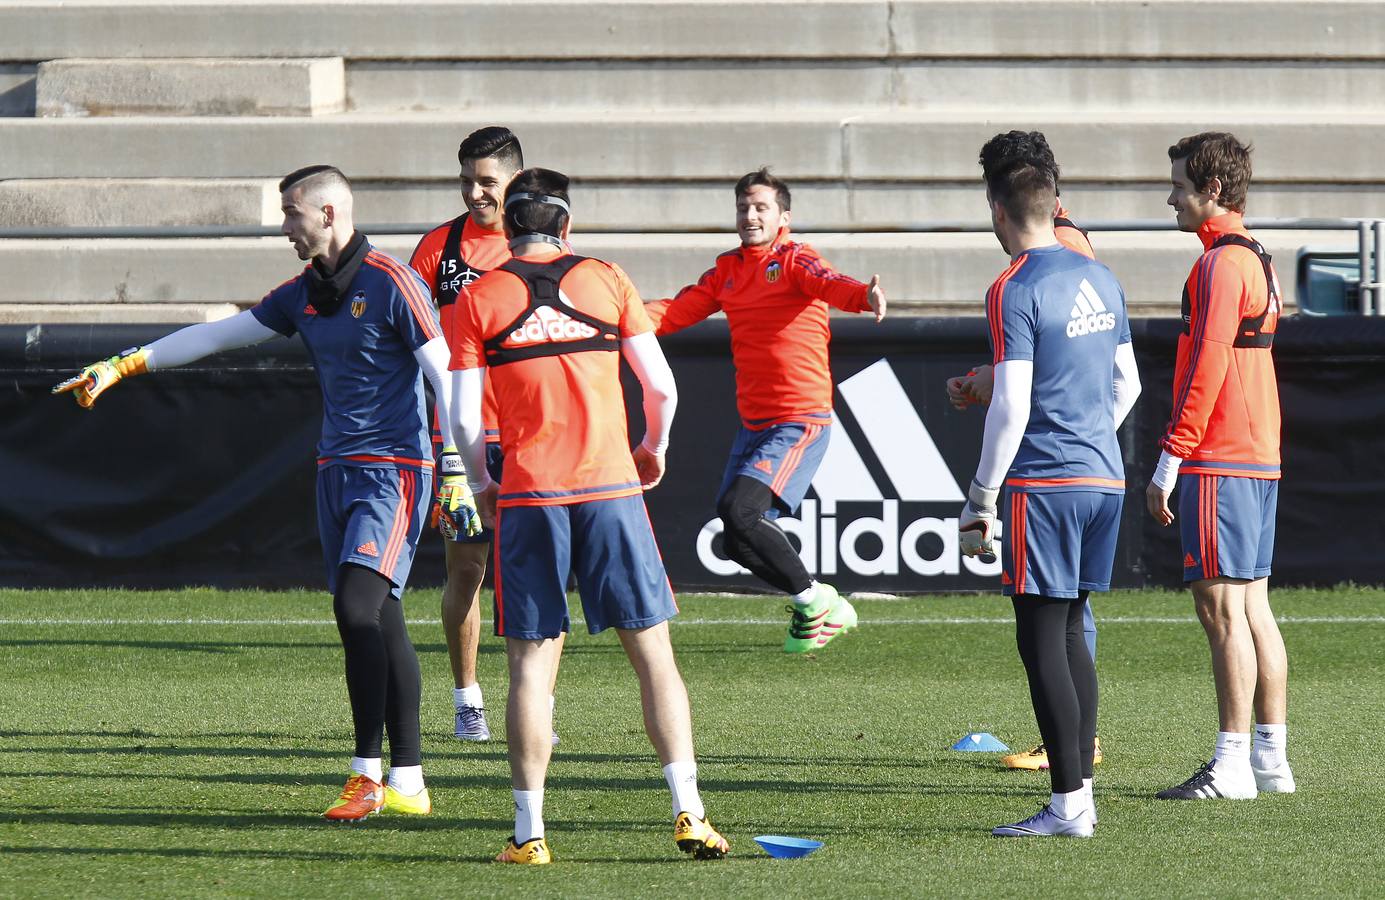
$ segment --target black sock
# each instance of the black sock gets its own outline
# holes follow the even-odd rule
[[[401,602],[390,597],[390,582],[374,570],[347,563],[341,568],[333,606],[345,654],[346,675],[355,732],[355,756],[374,759],[381,756],[383,732],[388,725],[391,750],[391,765],[406,766],[421,764],[421,740],[419,718],[421,683],[418,659],[406,631]]]
[[[787,536],[773,521],[764,517],[776,498],[768,486],[752,478],[742,476],[737,478],[719,500],[717,510],[724,524],[724,545],[728,556],[777,589],[789,594],[797,594],[807,589],[812,583],[811,577]]]
[[[1072,608],[1076,607],[1077,639],[1086,653],[1082,635],[1080,602],[1033,595],[1020,595],[1012,598],[1016,619],[1016,635],[1019,652],[1027,673],[1032,702],[1040,732],[1048,752],[1052,790],[1056,793],[1068,793],[1082,788],[1083,767],[1080,745],[1082,710],[1069,661],[1071,634],[1069,623]],[[1093,686],[1091,709],[1093,728],[1095,720],[1095,691]],[[1091,750],[1089,737],[1087,752],[1089,761]]]

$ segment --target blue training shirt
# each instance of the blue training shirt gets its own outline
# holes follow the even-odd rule
[[[441,334],[438,318],[422,279],[403,263],[370,247],[338,310],[330,316],[319,316],[309,300],[306,271],[272,291],[251,311],[263,325],[285,336],[301,335],[318,375],[324,403],[323,425],[318,448],[318,466],[346,463],[354,465],[433,467],[421,373],[413,352]]]
[[[1034,369],[1030,418],[1005,484],[1011,488],[1029,491],[1091,490],[1109,493],[1124,493],[1124,469],[1115,430],[1113,385],[1115,348],[1131,340],[1123,288],[1105,265],[1057,244],[1020,253],[987,292],[987,317],[994,364],[1009,360],[1032,360]]]

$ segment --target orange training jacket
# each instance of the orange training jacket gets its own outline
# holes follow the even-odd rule
[[[1197,231],[1206,251],[1194,266],[1186,284],[1185,334],[1179,336],[1174,381],[1173,414],[1161,446],[1174,456],[1184,459],[1179,472],[1270,479],[1280,478],[1280,410],[1273,359],[1269,346],[1235,346],[1239,337],[1251,337],[1244,323],[1265,314],[1259,332],[1272,335],[1278,326],[1278,283],[1272,297],[1263,262],[1253,250],[1235,244],[1212,248],[1217,239],[1232,233],[1249,239],[1241,214],[1234,212],[1211,218]]]
[[[790,240],[789,229],[781,229],[772,245],[739,248],[723,253],[697,283],[681,290],[675,297],[645,304],[659,336],[678,331],[723,310],[730,329],[732,356],[736,373],[738,410],[744,426],[756,430],[787,422],[821,423],[831,418],[833,387],[829,361],[829,305],[851,313],[869,310],[867,285],[833,270],[810,246]]]

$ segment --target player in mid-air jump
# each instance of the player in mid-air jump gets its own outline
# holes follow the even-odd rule
[[[1280,410],[1271,348],[1281,308],[1278,282],[1267,252],[1246,230],[1243,217],[1251,173],[1250,148],[1228,133],[1207,132],[1185,138],[1169,148],[1172,188],[1169,199],[1181,231],[1197,233],[1205,250],[1187,279],[1183,296],[1183,331],[1177,346],[1172,419],[1160,444],[1161,456],[1146,492],[1148,511],[1163,526],[1175,520],[1167,501],[1178,482],[1184,580],[1189,583],[1210,646],[1218,704],[1219,726],[1213,757],[1184,782],[1156,794],[1161,799],[1251,799],[1259,792],[1290,793],[1297,788],[1286,757],[1287,656],[1268,598],[1280,474]]]
[[[1096,819],[1091,783],[1097,712],[1097,677],[1083,634],[1083,606],[1090,591],[1109,589],[1124,489],[1124,468],[1115,432],[1140,390],[1121,286],[1105,266],[1060,244],[1054,232],[1053,212],[1057,197],[1054,170],[1026,153],[1007,155],[1010,135],[998,135],[982,149],[981,159],[995,234],[1013,261],[987,292],[987,315],[995,378],[979,464],[958,523],[965,554],[995,553],[995,521],[1002,518],[1004,534],[1002,590],[1013,599],[1018,649],[1027,674],[1033,706],[1050,763],[1051,799],[1040,812],[1019,822],[992,829],[995,836],[1092,835]],[[1002,487],[1006,493],[1003,515],[997,509]]]
[[[567,177],[548,169],[526,169],[515,176],[504,196],[504,223],[514,258],[466,288],[451,322],[453,383],[459,417],[453,429],[484,522],[493,523],[496,536],[496,631],[505,637],[510,676],[507,733],[516,829],[497,862],[541,865],[551,861],[542,815],[551,733],[550,681],[562,634],[570,627],[566,595],[569,578],[575,578],[590,633],[613,627],[639,679],[645,729],[656,751],[673,798],[674,838],[680,849],[701,859],[725,857],[729,845],[707,820],[698,790],[688,695],[674,658],[667,622],[677,611],[641,493],[660,482],[677,395],[674,380],[637,293],[621,269],[603,261],[573,256],[566,245],[571,211]],[[496,485],[485,471],[480,401],[487,381],[492,382],[501,442],[506,458],[503,484]],[[618,367],[624,358],[643,386],[646,433],[632,452]]]
[[[459,145],[460,185],[467,209],[463,214],[424,235],[409,262],[431,288],[445,335],[450,334],[450,321],[462,289],[512,258],[503,226],[503,197],[507,185],[524,166],[521,144],[509,127],[489,126],[470,133]],[[444,534],[447,578],[442,600],[442,618],[453,678],[454,736],[465,741],[489,741],[490,733],[477,672],[480,626],[479,596],[491,547],[492,533],[476,524],[471,530],[456,525],[475,509],[455,447],[442,440],[440,431],[435,434],[442,475],[439,494],[438,523]],[[503,466],[492,393],[488,386],[483,407],[486,441],[486,462],[490,475],[499,481]]]
[[[831,586],[814,580],[775,518],[798,508],[826,451],[831,430],[833,389],[829,358],[829,306],[849,312],[873,311],[878,322],[886,315],[886,298],[875,275],[868,285],[837,273],[809,246],[792,240],[790,233],[790,190],[765,168],[744,175],[735,186],[736,221],[741,247],[719,255],[713,268],[673,298],[646,304],[660,335],[672,333],[723,311],[729,324],[741,422],[716,500],[727,555],[776,589],[790,595],[792,616],[784,649],[792,654],[818,650],[857,624],[857,611]]]
[[[331,821],[357,821],[380,811],[425,815],[432,810],[421,767],[419,663],[405,626],[401,598],[430,501],[432,473],[421,372],[430,380],[442,409],[450,408],[447,348],[425,287],[411,268],[374,248],[353,225],[351,184],[337,168],[321,165],[296,170],[280,182],[284,233],[308,265],[301,274],[270,292],[256,307],[225,320],[195,325],[91,366],[53,389],[72,392],[84,408],[124,377],[184,365],[216,352],[257,343],[278,335],[300,334],[317,372],[325,405],[317,467],[318,526],[337,623],[345,653],[346,677],[355,731],[355,752],[341,797],[323,813]],[[381,747],[387,729],[392,758],[387,784],[383,783]]]
[[[1050,168],[1058,196],[1059,167],[1045,135],[1037,131],[1026,132],[1014,130],[988,143],[982,151],[1011,162],[1020,158],[1028,158],[1033,164]],[[974,405],[986,406],[990,403],[993,390],[993,366],[981,365],[965,375],[951,378],[947,383],[948,399],[956,409],[964,410]],[[1095,253],[1086,233],[1075,224],[1059,198],[1053,216],[1054,233],[1060,244],[1090,259],[1095,259]],[[1047,748],[1041,743],[1031,749],[1001,756],[1001,764],[1009,768],[1034,770],[1047,769],[1049,764]],[[1084,634],[1094,665],[1097,657],[1097,630],[1090,602],[1083,602]],[[1093,763],[1101,764],[1103,756],[1099,736],[1095,741]]]

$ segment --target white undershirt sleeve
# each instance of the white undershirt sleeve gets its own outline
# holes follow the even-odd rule
[[[1182,459],[1171,455],[1167,450],[1163,450],[1151,479],[1154,484],[1166,493],[1171,493],[1177,481],[1178,474]]]
[[[993,396],[986,417],[981,458],[974,478],[978,484],[989,489],[997,489],[1001,486],[1019,448],[1030,417],[1033,374],[1033,362],[1029,360],[1005,360],[995,366]]]
[[[486,369],[482,367],[452,371],[450,429],[442,429],[446,440],[451,433],[449,443],[457,447],[462,457],[471,489],[475,494],[484,490],[492,483],[485,463],[485,438],[482,417],[482,409]]]
[[[451,411],[453,386],[448,367],[450,360],[450,351],[445,339],[441,336],[430,340],[414,351],[414,356],[424,376],[432,386],[435,395],[437,415],[439,419],[439,431],[444,435],[444,445],[450,445],[448,423],[452,421]]]
[[[1114,376],[1113,383],[1115,428],[1119,429],[1124,420],[1133,407],[1141,392],[1141,386],[1132,343],[1126,342],[1117,346],[1114,359]]]
[[[653,331],[626,338],[622,341],[622,354],[641,384],[643,392],[643,409],[646,427],[642,445],[649,452],[658,455],[665,453],[668,447],[673,419],[677,403],[677,387],[671,370]]]
[[[200,323],[183,328],[155,341],[148,345],[147,368],[151,371],[182,366],[215,353],[256,344],[279,335],[276,331],[262,324],[248,309],[234,316],[212,322]]]

